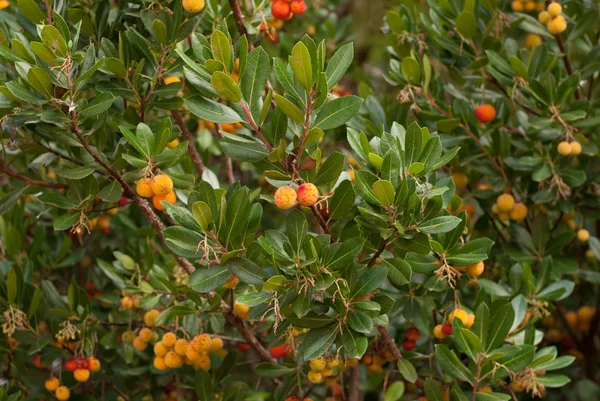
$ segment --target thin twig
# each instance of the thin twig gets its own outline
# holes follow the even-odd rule
[[[50,188],[57,189],[65,189],[69,187],[66,184],[50,183],[44,181],[36,180],[25,176],[13,171],[6,167],[0,165],[0,172],[2,172],[9,176],[13,177],[30,185]]]
[[[177,110],[172,110],[171,113],[174,119],[176,124],[180,129],[182,133],[182,138],[188,142],[188,152],[193,162],[196,166],[200,173],[203,173],[206,169],[201,157],[196,147],[194,138],[185,124],[181,115]]]

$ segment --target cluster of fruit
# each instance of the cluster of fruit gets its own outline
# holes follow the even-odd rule
[[[140,296],[138,295],[131,295],[123,291],[122,294],[121,303],[121,307],[126,310],[140,309]]]
[[[448,318],[448,322],[443,324],[439,324],[435,326],[433,331],[434,337],[441,340],[445,338],[453,333],[452,324],[455,318],[460,320],[467,329],[470,329],[473,325],[475,321],[475,315],[469,313],[463,309],[457,308],[450,314]]]
[[[97,358],[93,357],[86,358],[79,356],[70,358],[65,363],[65,369],[73,373],[75,380],[82,383],[89,380],[91,373],[98,372],[101,368],[101,363]],[[54,394],[59,401],[67,401],[70,397],[70,392],[69,388],[61,384],[59,378],[52,376],[45,381],[45,386],[46,390]]]
[[[122,341],[127,344],[132,344],[135,349],[139,351],[144,351],[148,346],[148,344],[158,342],[158,334],[149,328],[145,327],[140,329],[138,333],[134,331],[129,330],[123,333],[121,337]]]
[[[417,328],[413,327],[412,327],[408,329],[407,330],[405,334],[405,338],[402,343],[403,348],[407,351],[409,351],[413,350],[416,346],[416,342],[420,337],[420,332]]]
[[[572,212],[567,213],[563,214],[562,219],[572,230],[577,230],[577,224],[574,219],[576,213]],[[586,242],[590,239],[590,234],[587,229],[579,228],[576,233],[577,239],[581,242]],[[590,256],[593,256],[586,253],[586,257],[593,260]]]
[[[319,384],[324,382],[328,378],[333,378],[339,374],[340,368],[339,370],[340,360],[336,357],[330,357],[326,358],[322,356],[317,358],[309,361],[310,369],[307,376],[309,381],[314,384]]]
[[[524,0],[516,0],[511,2],[511,6],[512,10],[516,12],[533,12],[538,11],[536,12],[542,11],[544,7],[544,1]]]
[[[311,183],[304,183],[295,190],[290,186],[282,186],[277,189],[274,195],[274,201],[277,207],[286,210],[294,206],[298,202],[301,206],[311,207],[318,201],[319,195],[317,187]]]
[[[284,21],[289,20],[293,17],[294,14],[303,14],[306,10],[307,6],[304,0],[274,0],[271,6],[271,12],[274,18]]]
[[[161,340],[154,345],[154,352],[155,356],[153,364],[157,370],[176,369],[182,367],[184,364],[192,366],[196,369],[210,370],[211,362],[209,355],[213,353],[220,353],[223,349],[223,339],[216,337],[212,337],[206,333],[197,335],[190,341],[183,338],[177,338],[176,334],[172,332],[168,332],[163,335]]]
[[[540,23],[544,24],[549,32],[554,35],[558,35],[564,32],[567,28],[567,22],[565,18],[562,14],[562,6],[556,2],[551,2],[545,10],[540,12],[538,16],[538,19]]]
[[[560,155],[565,156],[575,156],[579,155],[582,151],[582,146],[579,142],[575,141],[572,142],[562,141],[558,144],[557,150]]]
[[[510,220],[517,221],[522,221],[527,217],[528,211],[527,207],[524,203],[516,202],[514,198],[511,194],[505,193],[497,197],[496,203],[492,207],[492,212],[498,215],[498,218],[502,221],[506,221]]]
[[[374,342],[371,348],[371,353],[365,353],[360,360],[360,363],[367,367],[367,375],[375,375],[383,372],[383,366],[387,363],[392,363],[396,360],[393,354],[387,347],[387,346],[380,342]],[[351,362],[352,360],[348,361]]]
[[[570,329],[574,332],[588,332],[597,310],[595,307],[584,305],[576,311],[570,311],[565,313],[564,317]],[[548,329],[546,333],[546,339],[552,342],[557,342],[563,340],[563,334],[561,330],[564,329],[562,322],[550,314],[542,319],[542,325]]]
[[[159,202],[166,201],[174,205],[176,201],[176,195],[173,189],[173,182],[171,178],[164,174],[158,174],[151,179],[149,178],[143,178],[138,181],[136,189],[138,195],[145,198],[152,197],[152,202],[155,208],[160,211],[164,210],[163,205]]]

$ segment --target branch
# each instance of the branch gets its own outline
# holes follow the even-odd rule
[[[176,124],[181,130],[183,139],[189,142],[188,147],[188,152],[197,169],[202,173],[206,170],[206,168],[198,151],[196,148],[194,138],[185,124],[181,115],[177,110],[172,110],[171,113],[174,119]]]
[[[235,20],[238,32],[243,36],[245,35],[248,36],[247,30],[246,30],[244,21],[244,17],[238,0],[229,0],[229,4],[233,13],[234,19]],[[248,47],[251,51],[254,47],[253,45],[247,37],[248,41]]]
[[[403,359],[402,355],[394,340],[390,335],[386,327],[381,325],[377,325],[376,327],[379,334],[396,360],[400,360]]]
[[[497,88],[502,92],[505,97],[525,110],[529,113],[534,115],[536,116],[540,116],[540,113],[527,106],[521,102],[517,101],[510,96],[506,90],[502,85],[495,77],[491,76],[488,80],[490,82]]]
[[[367,268],[370,268],[375,263],[377,259],[383,252],[389,244],[389,243],[391,243],[386,240],[385,239],[383,243],[380,247],[373,255],[367,264]]]
[[[315,205],[311,205],[311,210],[317,221],[325,233],[329,235],[332,243],[336,241],[335,237],[332,233],[323,217],[316,207]]]
[[[27,177],[15,172],[8,168],[0,165],[0,172],[2,172],[9,176],[13,177],[30,185],[50,188],[57,189],[65,189],[69,187],[66,184],[50,183],[43,181],[37,180]]]
[[[244,105],[241,101],[239,104],[244,112],[248,120],[248,122],[252,127],[259,137],[263,143],[267,148],[269,152],[273,152],[273,148],[266,139],[262,133],[260,129],[254,120],[250,111],[247,106]]]
[[[239,331],[245,339],[248,344],[250,345],[264,362],[276,363],[276,360],[271,356],[269,351],[261,344],[254,334],[246,324],[236,316],[229,312],[226,316],[227,321]]]
[[[350,368],[349,387],[348,397],[347,401],[360,401],[360,393],[359,389],[360,379],[360,373],[358,368],[359,367],[355,366]]]

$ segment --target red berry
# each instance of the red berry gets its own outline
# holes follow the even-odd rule
[[[65,363],[65,369],[69,371],[73,371],[77,369],[77,360],[74,358],[69,358]]]
[[[290,5],[290,8],[293,14],[303,14],[306,10],[307,6],[304,0],[293,0]]]
[[[402,342],[402,343],[403,348],[407,351],[410,351],[415,348],[416,344],[416,342],[412,340],[406,339]]]
[[[493,121],[496,116],[496,112],[495,107],[489,104],[482,104],[476,108],[475,113],[476,118],[482,123],[487,123]]]
[[[291,11],[289,3],[284,0],[275,0],[272,4],[271,8],[271,12],[274,18],[280,19],[281,20],[285,20],[289,19],[289,14],[290,16]]]
[[[417,341],[420,337],[420,332],[417,328],[413,327],[412,327],[408,329],[406,333],[406,338],[410,340]]]
[[[448,335],[446,336],[452,335],[453,332],[452,327],[450,324],[443,324],[442,329],[443,334]]]
[[[78,357],[77,362],[77,368],[80,369],[89,369],[89,360],[83,357]]]
[[[270,351],[272,357],[275,358],[283,358],[289,356],[291,350],[289,345],[287,344],[283,344],[271,348]]]
[[[125,197],[121,197],[118,202],[118,206],[123,206],[127,204],[128,203],[128,199]]]
[[[249,350],[250,348],[249,344],[245,343],[238,343],[237,346],[238,350],[245,352]]]

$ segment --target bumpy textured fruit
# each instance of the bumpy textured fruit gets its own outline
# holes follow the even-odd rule
[[[410,351],[414,349],[416,345],[416,342],[412,340],[408,339],[405,339],[402,343],[403,348],[407,351]]]
[[[557,147],[557,150],[560,155],[566,156],[571,154],[571,145],[570,143],[566,141],[563,141],[559,143]]]
[[[448,336],[453,334],[452,324],[447,324],[447,323],[442,325],[442,331],[444,335]]]
[[[308,374],[308,379],[311,383],[315,384],[319,384],[323,381],[323,377],[321,373],[311,370]]]
[[[515,205],[515,201],[514,197],[510,194],[502,194],[497,198],[497,202],[498,208],[500,212],[510,212],[514,206]]]
[[[567,28],[567,22],[565,18],[561,15],[558,16],[553,18],[546,24],[548,30],[551,34],[556,35],[560,34],[566,30]]]
[[[290,5],[291,12],[294,14],[303,14],[306,10],[307,6],[304,0],[292,0],[292,1]]]
[[[56,389],[55,394],[56,398],[60,401],[65,401],[69,399],[70,397],[70,389],[65,386],[61,386]]]
[[[121,306],[125,309],[132,309],[134,305],[133,303],[133,299],[131,297],[127,296],[126,296],[121,299]]]
[[[328,357],[326,360],[326,366],[328,369],[332,369],[336,368],[339,364],[339,359],[336,357],[331,356],[333,357]]]
[[[87,369],[76,369],[73,374],[76,381],[81,382],[86,382],[89,380],[90,376],[90,371]]]
[[[284,186],[277,189],[274,195],[274,202],[278,208],[286,210],[294,206],[296,202],[297,198],[297,193],[292,187],[288,186]]]
[[[589,306],[585,305],[581,307],[577,310],[578,321],[587,323],[591,322],[596,312],[596,308]]]
[[[158,356],[154,358],[153,365],[157,370],[163,371],[168,369],[168,366],[166,365],[164,357],[158,357]]]
[[[155,356],[159,357],[163,357],[169,352],[170,348],[165,345],[161,340],[154,345],[154,352]]]
[[[516,12],[521,12],[524,10],[524,6],[522,2],[520,0],[516,0],[511,2],[511,9]]]
[[[208,371],[209,370],[211,366],[211,362],[210,358],[206,355],[201,355],[201,357],[195,362],[195,366],[206,371]]]
[[[203,9],[205,5],[205,0],[182,0],[182,4],[184,9],[188,12],[193,13],[197,13],[203,10]]]
[[[575,141],[570,144],[571,146],[571,150],[570,154],[573,156],[577,156],[577,155],[581,154],[582,150],[582,146],[579,142]]]
[[[462,321],[463,324],[465,324],[467,320],[468,315],[466,311],[462,309],[455,309],[450,315],[448,320],[450,324],[453,323],[454,318],[457,318]]]
[[[527,206],[520,202],[515,204],[513,208],[510,212],[510,219],[514,221],[520,221],[524,220],[527,216]]]
[[[155,208],[160,211],[164,210],[164,206],[159,202],[164,201],[165,201],[169,203],[174,204],[176,203],[176,195],[174,191],[172,191],[163,196],[157,195],[152,196],[152,201]]]
[[[101,364],[99,360],[98,359],[94,357],[90,357],[89,359],[88,357],[88,362],[89,370],[93,373],[100,371],[101,368]]]
[[[416,341],[420,338],[420,332],[417,328],[413,327],[412,327],[408,329],[406,333],[406,338],[411,340]]]
[[[475,111],[475,115],[478,120],[482,123],[486,123],[490,122],[494,120],[496,116],[496,111],[494,107],[494,106],[487,104],[482,104],[477,107]]]
[[[538,21],[543,24],[545,25],[549,21],[551,16],[550,15],[547,11],[543,11],[539,13],[538,17]]]
[[[172,368],[178,368],[182,366],[183,364],[183,358],[172,350],[165,355],[164,360],[167,367]]]
[[[161,174],[156,176],[152,179],[151,184],[152,190],[155,195],[163,196],[167,194],[172,191],[173,187],[173,183],[172,179],[168,176],[164,174]]]
[[[283,0],[275,0],[271,6],[271,12],[274,17],[281,20],[288,20],[290,13],[292,13],[290,5],[287,1]]]
[[[211,341],[212,343],[211,337],[207,334],[202,334],[197,336],[196,337],[194,343],[195,350],[200,353],[209,352],[211,347]]]
[[[228,289],[232,289],[236,287],[239,281],[239,280],[236,276],[232,274],[230,278],[227,280],[223,286]]]
[[[446,336],[443,331],[442,327],[444,326],[440,324],[436,326],[435,325],[433,332],[434,336],[438,339],[444,339]]]
[[[143,178],[138,181],[138,182],[136,186],[136,191],[139,196],[147,198],[147,197],[151,197],[155,194],[154,193],[152,189],[151,180],[147,178]]]
[[[173,348],[174,352],[180,356],[185,356],[188,344],[188,341],[184,339],[178,339],[175,344]]]
[[[456,172],[452,174],[452,176],[455,186],[457,189],[461,189],[466,187],[468,183],[468,178],[464,173],[460,172]]]
[[[526,48],[531,49],[536,46],[540,46],[542,43],[542,38],[540,35],[534,34],[528,34],[525,39]]]
[[[582,242],[586,242],[589,240],[590,236],[590,234],[588,230],[584,229],[580,229],[577,233],[577,239]]]
[[[122,334],[121,338],[124,343],[129,344],[133,343],[134,340],[136,336],[134,332],[129,330],[127,331],[126,331]]]
[[[290,354],[291,350],[290,346],[287,344],[283,344],[270,348],[270,353],[273,358],[284,358],[288,356]]]
[[[237,303],[235,303],[234,306],[234,310],[236,314],[246,314],[248,313],[250,308],[249,306]]]
[[[157,309],[153,309],[146,312],[143,319],[144,320],[144,324],[149,327],[154,327],[156,319],[160,313]]]
[[[303,206],[309,207],[313,205],[317,202],[319,195],[318,189],[314,184],[310,183],[306,183],[299,186],[298,190],[296,191],[297,197],[298,202]]]
[[[46,390],[50,392],[54,392],[60,385],[60,381],[55,377],[49,377],[45,382],[45,386]]]
[[[177,147],[180,143],[179,138],[178,140],[177,138],[172,141],[168,142],[166,146],[170,149],[173,149]]]
[[[467,320],[465,323],[465,327],[468,329],[470,329],[473,325],[475,321],[475,316],[474,314],[470,314],[467,316]]]
[[[555,2],[553,2],[547,6],[547,11],[551,17],[555,17],[560,15],[562,12],[562,7],[559,3]]]
[[[175,344],[177,340],[177,338],[175,334],[171,332],[167,332],[169,333],[165,333],[162,338],[162,342],[165,346],[169,347],[173,347]]]
[[[186,358],[191,359],[189,360],[196,361],[200,359],[200,358],[203,354],[199,352],[195,349],[195,342],[193,341],[188,344],[188,346],[186,350]]]
[[[326,367],[326,359],[322,356],[312,360],[309,362],[311,370],[316,371],[314,372],[319,372],[325,369]]]
[[[466,267],[466,272],[470,275],[476,277],[478,277],[483,273],[484,269],[484,265],[483,261],[480,261],[480,262],[470,265]],[[464,319],[463,322],[464,324]]]
[[[147,343],[151,341],[152,339],[153,331],[148,328],[142,328],[139,332],[138,337],[143,341]]]
[[[139,351],[143,351],[147,348],[148,344],[147,342],[143,341],[140,337],[136,337],[133,342],[133,345],[135,349]]]
[[[210,347],[210,351],[211,353],[215,353],[223,349],[223,340],[220,338],[216,337],[211,339]]]

